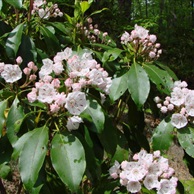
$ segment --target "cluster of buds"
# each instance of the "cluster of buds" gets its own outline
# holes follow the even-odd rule
[[[130,49],[130,52],[134,52],[134,53],[136,57],[140,56],[145,58],[147,61],[154,60],[158,59],[162,53],[162,50],[158,48],[160,48],[160,43],[156,43],[157,38],[156,35],[148,33],[150,32],[141,26],[138,26],[136,23],[134,31],[133,29],[130,34],[127,32],[126,31],[122,34],[121,39],[121,43],[129,49]]]
[[[58,7],[58,5],[56,4],[52,4],[51,2],[47,3],[46,0],[35,0],[33,4],[33,8],[31,12],[33,14],[31,15],[38,14],[38,16],[42,19],[49,19],[51,17],[58,17],[56,16],[62,17],[63,15],[63,14]]]
[[[170,112],[172,114],[171,121],[172,125],[178,129],[185,127],[188,123],[189,121],[192,122],[193,122],[194,112],[194,90],[191,90],[187,88],[188,84],[184,81],[176,81],[174,82],[174,86],[170,95],[171,96],[167,96],[163,102],[162,101],[159,97],[155,97],[154,100],[157,104],[157,107],[160,108],[160,111],[165,114],[166,113]]]
[[[27,96],[28,100],[32,103],[38,101],[46,104],[49,108],[49,112],[52,114],[57,114],[63,112],[67,113],[68,118],[66,127],[69,131],[73,130],[78,129],[80,123],[83,122],[80,116],[79,116],[87,107],[86,95],[85,91],[87,91],[86,88],[93,87],[97,88],[104,95],[109,93],[109,89],[111,85],[112,81],[108,74],[92,57],[92,53],[87,50],[83,50],[81,53],[73,52],[71,48],[67,48],[63,51],[57,53],[53,60],[49,59],[43,59],[43,65],[39,72],[39,81],[35,83],[35,87],[33,87],[31,92]]]
[[[84,38],[85,37],[90,41],[88,42],[94,43],[98,42],[96,43],[106,44],[108,45],[111,41],[112,40],[108,37],[108,33],[107,32],[103,32],[98,29],[98,24],[93,25],[93,23],[92,25],[93,21],[91,17],[87,18],[87,24],[84,26],[79,23],[76,25],[77,29],[78,30],[79,30],[81,34],[84,34]]]
[[[157,191],[157,194],[175,194],[176,192],[176,188],[178,179],[177,178],[173,176],[174,172],[174,169],[169,166],[168,159],[167,159],[160,155],[160,151],[156,151],[151,154],[147,153],[145,150],[141,150],[141,151],[133,156],[133,161],[123,161],[121,164],[117,161],[115,161],[114,165],[109,169],[109,173],[111,178],[115,179],[119,178],[120,179],[120,183],[121,185],[126,187],[128,192],[135,193],[140,192],[142,187],[142,185],[149,190],[153,189]]]

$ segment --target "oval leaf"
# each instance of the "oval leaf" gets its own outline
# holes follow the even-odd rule
[[[19,160],[19,169],[21,177],[23,183],[27,189],[31,190],[36,182],[40,170],[42,166],[47,152],[48,134],[48,128],[44,126],[43,127],[34,129],[33,131],[28,132],[28,140],[26,141],[22,141],[24,142],[23,147],[20,153]]]
[[[181,146],[186,152],[189,155],[194,158],[194,130],[193,128],[185,127],[185,128],[178,130],[177,131],[177,135],[179,142]]]
[[[156,150],[168,150],[168,149],[171,145],[171,144],[173,141],[173,137],[172,133],[174,128],[171,123],[169,119],[169,121],[162,120],[161,122],[155,130],[153,134],[152,141],[153,149]]]
[[[82,114],[83,117],[86,118],[91,118],[92,120],[93,128],[91,125],[91,130],[98,133],[102,132],[103,128],[104,128],[105,116],[102,108],[96,100],[89,98],[88,102],[89,106],[87,108]]]
[[[127,82],[128,78],[128,73],[126,73],[120,77],[115,78],[112,80],[112,84],[110,88],[110,94],[109,92],[110,99],[114,101],[120,98],[124,93],[127,90],[128,86]]]
[[[144,68],[146,71],[151,81],[157,86],[158,90],[160,90],[160,91],[165,93],[168,94],[170,93],[173,85],[173,82],[171,77],[168,73],[168,72],[161,69],[156,66],[150,64],[146,64],[145,63]]]
[[[19,127],[17,127],[17,131],[15,130],[15,126],[17,126],[17,122],[23,119],[25,115],[24,114],[22,106],[19,105],[19,101],[17,97],[16,97],[11,106],[10,110],[9,110],[6,122],[7,135],[9,140],[12,145],[13,146],[15,142],[16,142],[18,138],[17,135],[18,130],[19,132]]]
[[[148,96],[150,89],[150,84],[149,79],[146,72],[145,71],[139,64],[135,63],[133,63],[128,73],[128,87],[129,93],[130,93],[133,100],[138,107],[141,107],[145,102]]]
[[[74,136],[70,135],[56,134],[53,139],[52,141],[51,154],[51,158],[53,166],[62,181],[68,186],[70,190],[75,192],[77,190],[82,178],[85,171],[86,164],[85,159],[85,155],[83,147],[79,140]]]
[[[19,47],[21,43],[23,28],[24,24],[19,24],[15,29],[10,32],[7,41],[6,39],[5,49],[6,47],[6,52],[8,56],[9,57],[14,59],[15,58],[18,51]]]

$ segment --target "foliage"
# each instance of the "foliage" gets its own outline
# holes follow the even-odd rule
[[[109,173],[112,165],[117,161],[121,163],[143,148],[146,153],[155,151],[160,150],[162,155],[176,139],[188,155],[193,158],[193,126],[191,125],[183,130],[173,127],[170,113],[151,134],[151,141],[145,134],[145,116],[148,109],[154,112],[156,105],[152,97],[157,94],[170,96],[174,83],[178,78],[171,69],[157,61],[162,53],[156,36],[140,25],[128,25],[130,21],[124,21],[120,18],[116,18],[118,21],[113,20],[106,21],[103,14],[109,14],[109,18],[115,16],[101,1],[95,8],[97,1],[91,0],[87,1],[75,0],[75,2],[59,0],[55,2],[37,1],[20,1],[0,0],[1,17],[0,26],[0,122],[0,177],[6,179],[10,174],[12,161],[16,161],[21,179],[22,185],[26,192],[33,193],[90,193],[127,193],[126,188],[119,185],[119,181],[110,179]],[[97,25],[96,16],[106,23],[103,25],[112,24],[108,28],[116,29],[114,33],[110,33]],[[139,9],[139,13],[132,5],[134,17],[134,24],[141,18],[143,10]],[[116,5],[122,6],[119,1],[107,1],[105,5],[114,2],[113,10],[123,10],[124,16],[127,11]],[[180,180],[180,184],[188,191],[188,186],[192,188],[190,181]],[[143,23],[148,29],[156,27],[153,20],[148,21]],[[154,190],[144,187],[142,193],[159,193],[158,189]],[[122,25],[118,25],[119,19],[123,21]],[[162,160],[168,161],[161,156]],[[128,186],[128,191],[132,191]]]

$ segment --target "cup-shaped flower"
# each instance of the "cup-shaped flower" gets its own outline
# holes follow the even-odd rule
[[[66,99],[66,102],[65,107],[69,112],[70,114],[75,115],[80,115],[80,113],[81,113],[85,110],[87,106],[86,97],[85,93],[79,91],[76,91],[69,93]]]
[[[8,83],[12,83],[17,81],[22,78],[22,72],[19,66],[17,65],[5,64],[4,67],[4,69],[1,74],[2,78]]]
[[[136,193],[140,191],[141,189],[141,183],[138,181],[129,181],[127,185],[127,190],[132,193]]]
[[[171,121],[172,125],[176,127],[178,129],[182,128],[186,126],[188,122],[186,117],[183,115],[179,113],[174,113],[172,116]]]
[[[81,118],[78,116],[73,116],[68,118],[66,126],[69,131],[75,130],[79,128],[80,123],[84,122],[83,121],[82,118]]]

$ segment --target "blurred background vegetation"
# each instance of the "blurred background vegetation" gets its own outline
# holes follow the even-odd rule
[[[97,23],[100,30],[108,32],[111,37],[115,40],[119,40],[120,37],[123,32],[132,30],[135,24],[141,25],[151,31],[149,32],[158,35],[158,41],[161,45],[163,50],[160,60],[171,68],[175,72],[179,79],[184,80],[188,82],[190,88],[194,88],[194,0],[105,0],[94,0],[91,9],[88,10],[88,15],[94,11],[99,10],[106,7],[108,9],[100,14],[94,15],[93,18],[93,24]],[[73,5],[75,1],[69,0],[55,0],[62,7],[63,11],[71,15],[73,10],[69,5]]]

